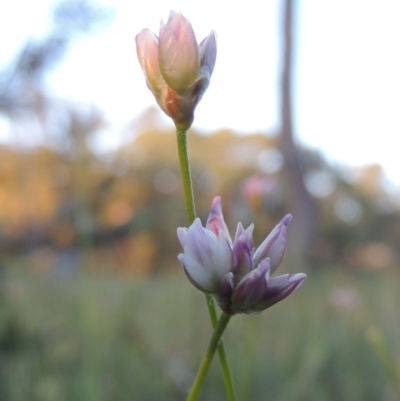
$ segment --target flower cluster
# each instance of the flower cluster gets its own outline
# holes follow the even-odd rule
[[[189,228],[178,228],[178,236],[184,251],[178,256],[187,276],[193,285],[202,292],[213,294],[218,304],[225,313],[231,315],[238,313],[252,314],[261,312],[290,295],[302,284],[306,277],[303,273],[282,275],[274,277],[269,277],[277,268],[281,261],[285,251],[287,239],[287,228],[291,220],[291,215],[285,216],[255,251],[253,239],[253,223],[245,230],[239,222],[234,241],[232,241],[223,217],[220,197],[216,197],[213,201],[205,229],[198,217]]]
[[[136,37],[137,52],[139,61],[146,78],[147,85],[155,97],[158,104],[165,113],[172,118],[178,129],[187,130],[192,124],[194,117],[194,110],[208,86],[216,62],[216,37],[213,31],[198,45],[190,22],[181,14],[171,11],[167,23],[161,22],[159,37],[148,29],[143,29]]]

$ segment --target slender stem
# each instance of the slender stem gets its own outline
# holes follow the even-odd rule
[[[190,166],[188,154],[187,141],[187,131],[177,129],[177,141],[179,158],[183,184],[185,203],[188,220],[190,226],[196,218],[196,215],[192,185]]]
[[[221,340],[218,347],[218,352],[220,363],[222,370],[224,381],[227,393],[228,401],[236,401],[235,389],[232,375],[224,344],[222,340]],[[217,311],[215,306],[214,299],[211,295],[205,294],[206,296],[207,304],[212,325],[214,329],[216,328],[218,321]]]
[[[216,350],[219,346],[222,340],[221,338],[224,331],[229,321],[231,316],[227,315],[223,313],[220,318],[215,328],[211,338],[205,355],[204,356],[198,371],[194,382],[186,401],[195,401],[201,388],[202,384],[207,373],[211,363]]]
[[[178,151],[181,171],[184,191],[186,210],[189,224],[192,224],[196,217],[196,213],[195,208],[191,177],[190,166],[188,155],[187,140],[187,131],[177,129],[177,137]],[[235,393],[233,380],[223,341],[221,340],[218,346],[218,352],[223,375],[228,398],[228,401],[235,401]],[[217,313],[213,297],[210,295],[206,294],[206,300],[212,326],[215,330],[218,320]],[[205,373],[198,384],[200,387],[205,377]]]

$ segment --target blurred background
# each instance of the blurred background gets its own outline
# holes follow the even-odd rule
[[[198,216],[205,222],[213,196],[221,194],[226,222],[233,235],[238,221],[255,224],[255,244],[259,244],[285,213],[293,213],[287,253],[280,272],[306,272],[309,278],[295,295],[258,317],[236,316],[227,330],[226,341],[240,400],[400,400],[400,321],[399,317],[400,211],[400,179],[396,138],[400,131],[398,112],[400,87],[398,49],[400,7],[397,1],[364,2],[247,1],[245,9],[240,3],[204,1],[197,5],[182,1],[135,3],[126,1],[42,0],[32,3],[21,0],[0,7],[0,401],[33,400],[184,400],[211,334],[203,296],[190,285],[176,260],[181,247],[174,232],[186,223],[173,124],[157,108],[137,62],[134,37],[145,26],[158,32],[159,19],[167,19],[170,8],[183,13],[192,23],[199,41],[215,28],[218,38],[217,63],[210,87],[199,106],[188,138]],[[203,400],[225,400],[225,395],[218,363],[214,363],[201,396]]]

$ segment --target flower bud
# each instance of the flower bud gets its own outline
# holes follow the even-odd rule
[[[136,37],[137,56],[146,78],[147,85],[155,97],[158,104],[165,113],[172,118],[177,128],[183,130],[190,128],[194,118],[194,110],[208,86],[215,65],[216,55],[216,37],[213,31],[198,45],[193,29],[190,23],[182,14],[171,11],[167,23],[161,22],[160,30],[158,39],[149,29],[143,29]]]
[[[230,245],[232,245],[232,241],[222,213],[221,199],[218,195],[213,201],[208,219],[206,223],[206,228],[214,233],[218,236],[222,235],[226,238]]]
[[[254,247],[253,236],[254,225],[252,223],[245,231],[241,223],[238,223],[237,232],[235,238],[233,249],[233,267],[232,272],[234,273],[236,285],[243,276],[251,271],[253,267],[253,263],[252,260]]]
[[[286,248],[287,238],[287,228],[290,223],[292,219],[292,215],[286,215],[271,232],[255,252],[253,258],[255,265],[257,265],[265,258],[269,257],[271,266],[271,273],[273,273],[276,269],[282,260]]]
[[[269,260],[261,262],[260,266],[243,277],[234,290],[231,299],[232,306],[235,311],[246,311],[262,299],[267,290],[267,284],[266,275],[270,269]]]
[[[262,297],[259,301],[249,308],[248,313],[258,313],[272,306],[278,302],[282,300],[297,290],[306,278],[307,276],[303,273],[299,273],[297,274],[288,274],[282,275],[275,277],[269,278],[267,284],[267,289]]]

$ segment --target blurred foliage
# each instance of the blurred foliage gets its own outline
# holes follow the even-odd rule
[[[104,121],[94,109],[86,113],[70,112],[67,137],[70,141],[70,146],[61,151],[43,147],[19,150],[2,146],[0,151],[0,248],[2,265],[6,266],[17,255],[20,262],[36,270],[61,269],[67,271],[77,269],[86,257],[97,262],[91,264],[97,269],[114,269],[139,273],[154,272],[178,266],[175,259],[180,247],[175,234],[177,226],[185,226],[186,222],[174,132],[159,128],[144,130],[114,152],[95,154],[86,141],[99,129],[104,129]],[[382,174],[379,166],[368,166],[357,171],[335,168],[328,164],[314,151],[302,149],[301,160],[304,165],[306,186],[315,199],[318,209],[317,234],[311,263],[317,266],[335,264],[345,267],[383,268],[395,265],[399,263],[400,221],[399,207],[386,191],[382,183]],[[233,235],[237,221],[241,221],[246,225],[256,222],[256,245],[260,242],[283,215],[288,212],[287,183],[282,172],[282,157],[276,146],[277,137],[258,134],[239,136],[225,129],[208,136],[190,132],[189,142],[196,200],[199,214],[205,220],[212,198],[217,194],[222,196],[225,217]],[[152,126],[150,119],[155,116],[150,111],[131,127]],[[291,241],[297,241],[289,234],[289,252]]]
[[[397,390],[397,394],[400,400],[400,363],[397,362],[397,358],[391,351],[388,346],[387,342],[383,337],[383,332],[373,325],[367,329],[365,334],[366,338],[375,351],[383,367],[384,367],[388,377],[392,380],[393,385]]]
[[[210,335],[210,326],[202,294],[192,289],[183,274],[139,279],[113,275],[78,275],[62,278],[57,275],[31,274],[20,275],[11,270],[3,271],[0,277],[0,401],[33,400],[43,401],[84,400],[96,401],[133,400],[147,401],[184,399]],[[232,320],[224,337],[237,386],[238,400],[257,401],[334,401],[341,400],[364,401],[394,401],[398,399],[395,387],[363,334],[372,325],[379,327],[384,334],[393,359],[399,363],[400,325],[398,311],[400,296],[398,289],[399,272],[394,270],[385,273],[365,272],[356,276],[333,269],[328,272],[311,274],[299,292],[259,316],[236,316]],[[203,401],[225,400],[219,364],[214,362],[201,394]]]
[[[81,110],[73,105],[65,99],[56,98],[49,88],[47,80],[50,73],[65,59],[68,52],[77,40],[106,28],[112,20],[115,14],[113,9],[89,0],[59,0],[52,4],[49,33],[40,38],[27,38],[21,49],[16,49],[16,53],[7,65],[0,67],[0,117],[4,116],[11,122],[13,134],[21,139],[21,146],[34,145],[41,142],[59,149],[65,149],[69,144],[71,138],[62,136],[67,133],[71,135],[74,131],[65,127],[72,121],[71,117],[81,115]]]

